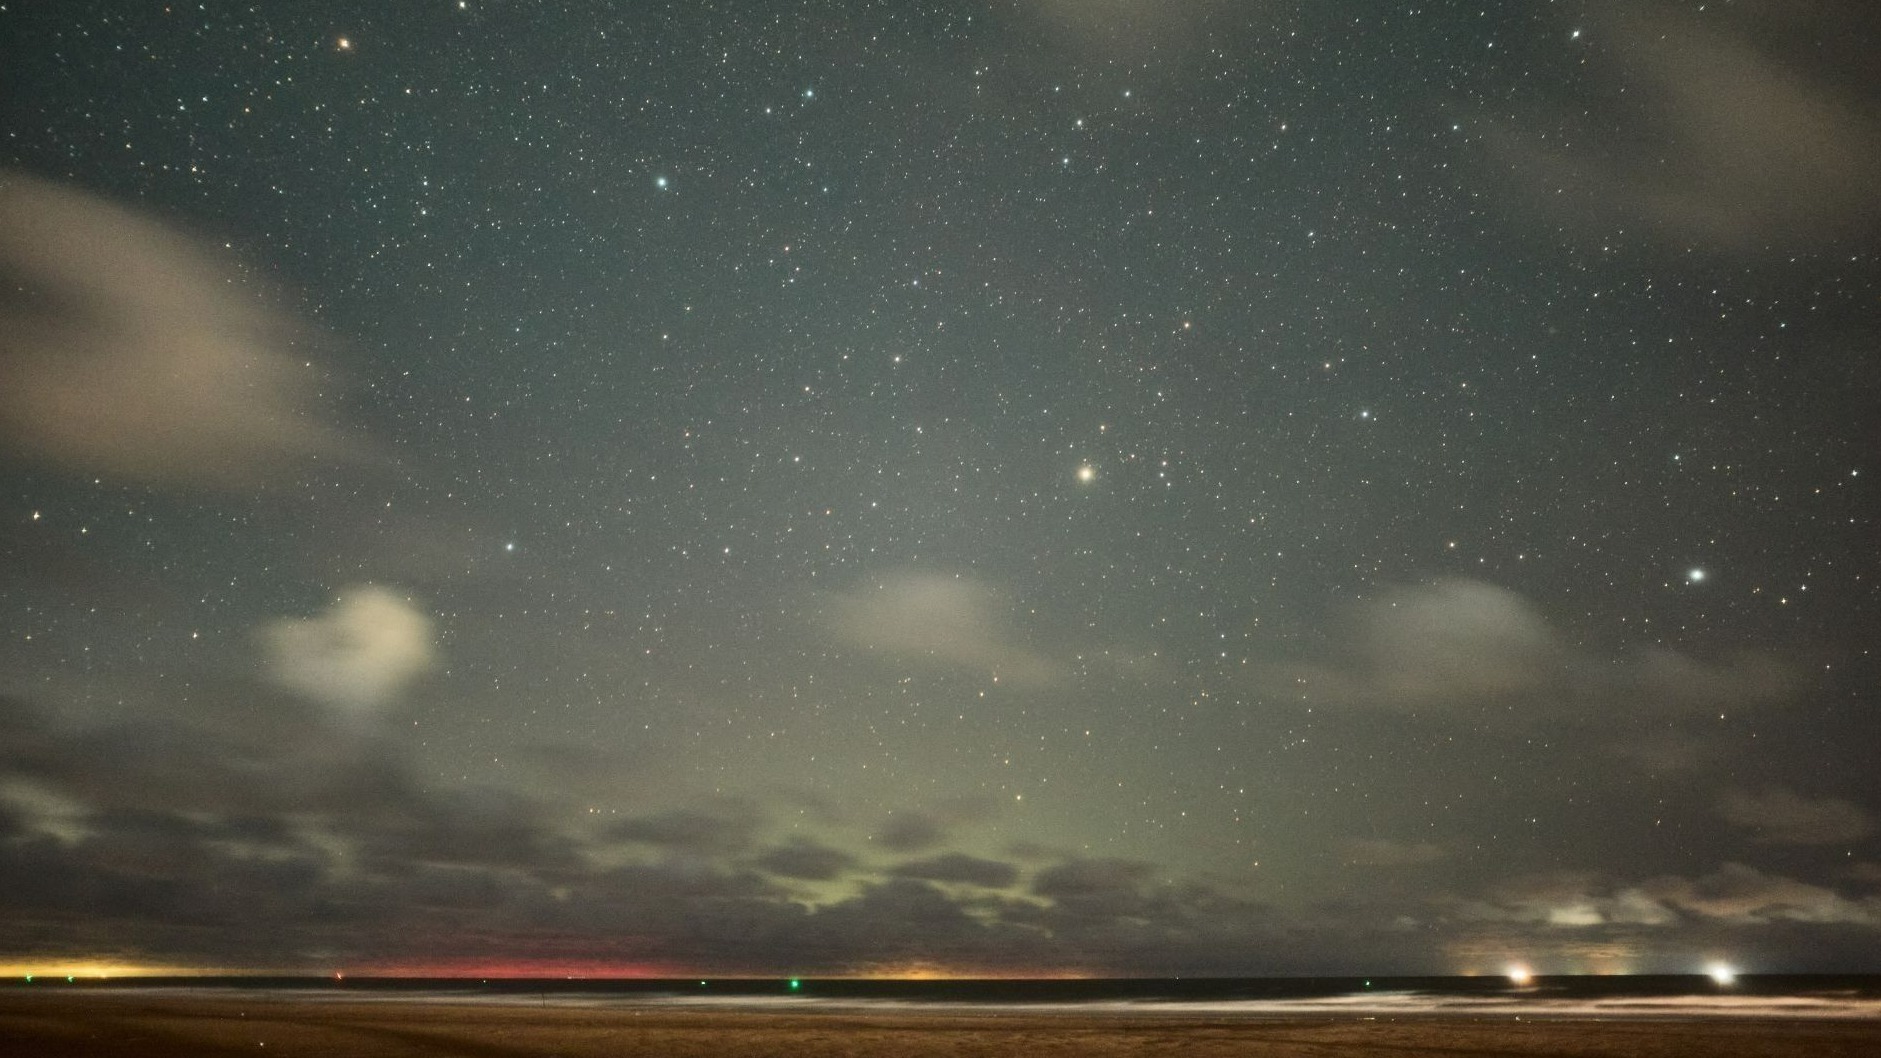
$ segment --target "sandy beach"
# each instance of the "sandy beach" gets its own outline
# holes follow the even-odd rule
[[[138,994],[15,994],[0,994],[0,1054],[60,1058],[109,1055],[121,1058],[246,1055],[396,1058],[454,1055],[470,1058],[572,1058],[638,1056],[725,1058],[860,1056],[907,1058],[1027,1055],[1182,1056],[1396,1056],[1400,1058],[1501,1055],[1624,1058],[1701,1055],[1827,1058],[1881,1054],[1881,1025],[1873,1022],[1748,1020],[1518,1020],[1510,1018],[1328,1018],[1244,1019],[1016,1014],[781,1014],[614,1006],[605,1008],[403,1001],[299,1001],[270,997],[205,997]]]

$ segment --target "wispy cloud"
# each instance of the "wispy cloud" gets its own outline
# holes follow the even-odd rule
[[[1756,26],[1723,12],[1699,15],[1664,4],[1611,5],[1588,29],[1590,63],[1605,94],[1575,103],[1575,109],[1592,115],[1574,128],[1571,147],[1553,146],[1526,126],[1559,127],[1565,118],[1537,115],[1531,123],[1494,125],[1493,142],[1541,200],[1560,205],[1562,217],[1622,227],[1640,221],[1667,240],[1733,251],[1865,238],[1881,223],[1881,207],[1872,191],[1881,178],[1881,115],[1865,100],[1839,87],[1819,70],[1782,58],[1755,36]],[[1812,17],[1801,8],[1785,4],[1780,18],[1796,23]],[[1833,14],[1825,11],[1816,32],[1834,33]]]
[[[1644,712],[1666,714],[1779,702],[1793,695],[1799,680],[1793,667],[1765,654],[1739,654],[1709,662],[1657,646],[1626,656],[1605,656],[1580,648],[1551,626],[1540,610],[1518,594],[1479,580],[1445,580],[1426,585],[1397,587],[1353,608],[1332,636],[1324,657],[1298,663],[1268,662],[1256,677],[1267,693],[1306,701],[1434,713],[1480,711],[1488,705],[1505,706],[1512,716],[1591,716]]]
[[[264,307],[237,275],[180,234],[101,199],[17,173],[0,173],[0,267],[14,288],[0,306],[0,434],[23,452],[68,470],[168,485],[215,488],[249,487],[274,481],[317,459],[358,460],[365,449],[316,415],[314,378],[303,355],[289,355],[290,342],[310,332]]]
[[[1754,840],[1768,844],[1802,845],[1840,844],[1859,840],[1874,831],[1874,821],[1868,812],[1854,803],[1833,797],[1808,798],[1782,786],[1769,786],[1757,791],[1737,789],[1726,791],[1718,803],[1719,815],[1728,822],[1751,831]]]
[[[899,662],[925,662],[949,668],[968,670],[1016,684],[1039,686],[1054,684],[1064,678],[1065,667],[1023,646],[1023,633],[1015,627],[997,591],[981,583],[964,577],[922,573],[901,573],[833,598],[831,626],[844,641]]]

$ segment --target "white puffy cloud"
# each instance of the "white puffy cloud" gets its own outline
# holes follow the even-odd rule
[[[0,268],[13,290],[0,304],[0,437],[22,454],[74,471],[175,486],[233,488],[264,484],[313,459],[359,459],[363,448],[317,418],[306,357],[287,351],[293,336],[308,337],[304,329],[265,309],[234,273],[188,239],[146,218],[95,197],[14,172],[0,172]]]
[[[406,599],[382,587],[364,586],[345,589],[324,614],[306,618],[283,618],[270,623],[262,631],[267,673],[278,684],[314,700],[348,711],[365,712],[388,703],[415,678],[435,667],[435,651],[430,618]]]
[[[962,577],[920,573],[902,573],[833,598],[831,627],[847,642],[901,660],[915,660],[977,671],[1016,684],[1038,686],[1056,683],[1065,674],[1062,666],[1022,646],[997,593],[981,583]]]

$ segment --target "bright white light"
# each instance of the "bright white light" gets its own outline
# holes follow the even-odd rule
[[[1089,483],[1095,480],[1096,474],[1095,466],[1086,464],[1079,467],[1076,473],[1079,481],[1083,483]]]
[[[667,188],[669,183],[668,177],[661,176],[655,179],[656,187],[663,189]]]
[[[1511,983],[1517,986],[1527,986],[1532,982],[1533,976],[1532,972],[1526,965],[1514,964],[1507,968],[1506,973]]]
[[[1720,987],[1733,985],[1736,980],[1736,970],[1731,966],[1721,962],[1715,962],[1707,966],[1706,973]]]
[[[1688,573],[1688,580],[1694,583],[1702,582],[1706,577],[1706,571],[1701,568],[1693,568]]]

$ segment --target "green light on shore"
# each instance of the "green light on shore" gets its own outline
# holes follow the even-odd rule
[[[30,974],[24,975],[25,982],[29,984],[34,982],[34,975]]]
[[[801,980],[792,977],[789,982],[789,988],[792,990],[801,990]]]

